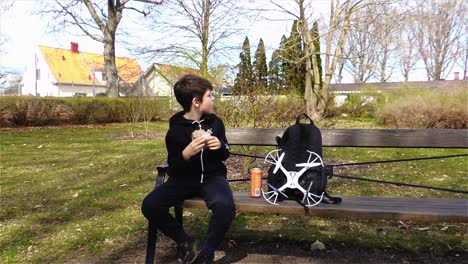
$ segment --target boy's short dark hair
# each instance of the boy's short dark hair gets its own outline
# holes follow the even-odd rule
[[[189,74],[182,77],[175,83],[174,88],[174,92],[176,99],[183,108],[185,112],[189,112],[192,103],[192,99],[195,98],[201,102],[202,102],[204,94],[208,90],[212,91],[213,89],[211,82],[205,78],[195,75]]]

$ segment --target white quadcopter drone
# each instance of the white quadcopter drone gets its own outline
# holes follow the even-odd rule
[[[265,192],[262,190],[263,197],[269,204],[278,205],[277,201],[279,194],[287,198],[289,197],[283,192],[286,188],[297,189],[303,194],[302,204],[306,207],[311,207],[315,206],[321,202],[324,196],[324,191],[319,195],[310,192],[313,182],[310,183],[307,190],[302,187],[299,183],[301,177],[308,169],[319,166],[324,167],[323,161],[319,155],[314,152],[307,150],[309,157],[306,163],[300,163],[296,164],[296,167],[303,168],[298,171],[288,171],[283,167],[282,163],[285,153],[279,154],[280,149],[274,150],[268,153],[265,158],[265,162],[275,165],[273,172],[275,175],[280,169],[286,178],[286,183],[279,187],[278,188],[268,183],[267,184],[273,190]]]

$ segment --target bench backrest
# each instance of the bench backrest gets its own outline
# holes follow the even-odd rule
[[[400,148],[468,148],[468,129],[321,129],[323,147],[377,147]],[[271,146],[276,146],[275,136],[282,136],[285,129],[261,128],[227,128],[226,135],[230,145],[236,145]]]

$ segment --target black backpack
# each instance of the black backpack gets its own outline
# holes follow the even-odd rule
[[[264,193],[264,197],[268,202],[273,203],[286,199],[295,200],[306,209],[319,203],[341,203],[341,198],[329,196],[326,191],[327,181],[327,177],[322,159],[322,139],[320,130],[314,124],[310,117],[304,114],[297,117],[295,124],[287,128],[282,137],[276,137],[278,150],[273,151],[268,154],[266,160],[273,164],[268,171],[268,192]],[[310,122],[310,124],[300,123],[300,117],[305,116]],[[288,178],[284,173],[289,173],[289,184]]]

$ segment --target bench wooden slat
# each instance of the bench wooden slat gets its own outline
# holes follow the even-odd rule
[[[323,146],[332,147],[367,147],[424,148],[468,148],[468,129],[321,129]],[[284,129],[262,128],[230,128],[226,130],[226,135],[230,144],[236,145],[276,146],[275,137],[283,135]]]
[[[323,204],[310,208],[308,215],[312,216],[329,217],[361,218],[372,219],[405,220],[428,222],[468,222],[468,200],[464,199],[443,199],[421,198],[404,198],[382,197],[366,197],[344,196],[342,204]],[[269,204],[262,198],[251,198],[247,192],[235,192],[234,195],[237,211],[242,212],[271,213],[298,215],[305,215],[304,209],[294,201],[283,201],[276,205]],[[196,198],[184,201],[184,208],[207,208],[203,200]]]

